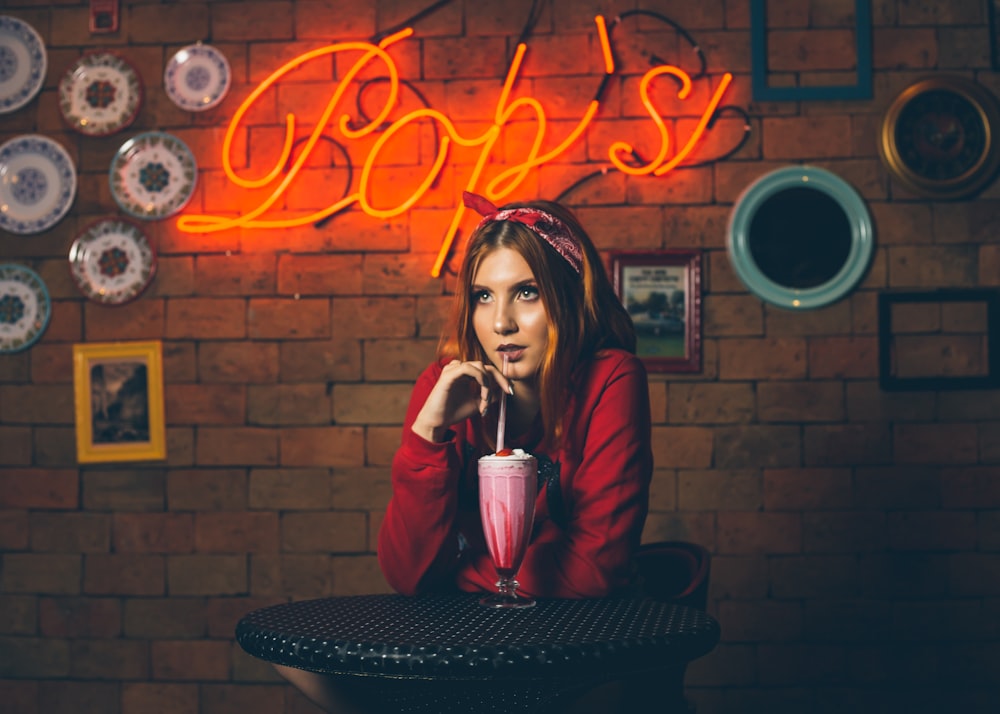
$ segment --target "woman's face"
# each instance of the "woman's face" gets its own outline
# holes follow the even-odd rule
[[[482,260],[473,278],[470,303],[473,311],[473,325],[476,335],[488,358],[498,369],[502,368],[504,353],[509,359],[508,376],[518,380],[532,380],[540,368],[548,343],[548,317],[542,302],[535,278],[528,264],[520,254],[510,248],[498,248],[487,254]]]

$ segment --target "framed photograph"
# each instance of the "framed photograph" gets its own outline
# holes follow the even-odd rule
[[[701,252],[697,250],[670,250],[657,252],[612,254],[612,275],[615,291],[632,318],[638,338],[637,352],[650,372],[697,372],[701,370],[702,355],[701,342]]]
[[[158,341],[74,344],[73,351],[77,455],[79,463],[160,460],[166,458],[162,361],[162,344]]]

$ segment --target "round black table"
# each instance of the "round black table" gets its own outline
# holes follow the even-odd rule
[[[681,670],[690,661],[709,652],[720,639],[719,623],[702,611],[648,599],[630,598],[584,599],[540,599],[533,609],[501,610],[482,607],[476,594],[440,594],[409,597],[398,595],[371,595],[317,599],[273,606],[248,613],[236,626],[236,639],[249,654],[270,662],[341,677],[348,686],[362,688],[376,705],[390,712],[545,712],[557,710],[556,701],[609,681],[628,678],[652,679]]]

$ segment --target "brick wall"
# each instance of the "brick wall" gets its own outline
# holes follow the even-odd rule
[[[241,100],[275,68],[296,54],[335,40],[371,38],[432,4],[415,0],[201,2],[123,2],[118,34],[90,36],[85,1],[5,0],[2,11],[30,22],[46,41],[49,65],[44,90],[26,108],[0,116],[0,140],[37,131],[68,147],[79,170],[79,193],[67,218],[39,236],[0,235],[0,260],[28,265],[44,277],[54,301],[52,323],[33,349],[0,359],[0,703],[16,713],[189,714],[316,711],[232,641],[233,625],[248,610],[295,598],[387,591],[372,551],[389,488],[388,469],[412,380],[432,356],[452,283],[428,275],[460,184],[474,160],[458,151],[435,190],[411,212],[380,223],[351,210],[318,229],[234,230],[203,236],[181,233],[171,220],[143,224],[159,251],[159,274],[140,300],[113,309],[88,302],[77,291],[67,271],[67,248],[88,221],[117,212],[106,181],[109,162],[126,137],[143,130],[173,131],[191,146],[202,170],[190,211],[229,213],[257,205],[224,177],[220,149],[223,133]],[[940,72],[962,74],[1000,93],[1000,76],[991,71],[989,20],[984,0],[873,0],[874,99],[830,102],[751,102],[748,0],[601,2],[554,0],[535,25],[520,84],[544,99],[559,136],[576,122],[602,75],[592,15],[639,7],[663,13],[685,27],[705,50],[712,82],[726,69],[736,75],[727,101],[751,112],[748,144],[728,160],[651,179],[610,173],[567,196],[603,250],[700,247],[704,252],[704,368],[700,374],[652,376],[656,470],[645,541],[676,538],[702,542],[714,553],[710,609],[724,627],[721,645],[689,668],[690,695],[704,714],[755,712],[996,711],[1000,643],[1000,399],[995,392],[881,392],[877,382],[877,293],[886,288],[999,286],[998,184],[973,199],[945,203],[916,200],[892,181],[877,157],[876,138],[882,115],[896,94],[919,77]],[[849,181],[864,197],[877,227],[876,259],[858,290],[827,308],[794,314],[767,306],[743,289],[727,260],[725,224],[734,199],[753,179],[774,168],[803,161],[828,168]],[[162,464],[76,465],[71,344],[138,339],[163,340],[168,457]],[[433,105],[471,128],[487,120],[531,4],[526,0],[455,0],[415,24],[416,37],[393,46],[402,73]],[[642,18],[614,30],[623,68],[592,131],[558,160],[530,175],[517,196],[552,196],[603,164],[608,141],[628,137],[654,146],[636,87],[649,53],[690,66],[686,48],[661,24]],[[84,138],[67,130],[58,112],[57,82],[82,50],[117,49],[140,69],[146,100],[134,126],[108,138]],[[780,29],[770,58],[775,71],[850,71],[850,34],[836,28],[854,0],[770,0],[770,25]],[[338,61],[301,69],[238,144],[239,170],[265,172],[276,155],[285,110],[315,118],[346,65]],[[198,115],[184,112],[167,100],[162,79],[165,63],[180,46],[202,39],[224,50],[233,67],[235,85],[220,107]],[[318,210],[340,191],[345,174],[332,151],[309,161],[308,179],[283,198],[285,212]],[[428,165],[430,140],[424,130],[397,157],[393,175],[409,181]],[[704,145],[707,156],[724,152],[743,123],[728,118]],[[495,160],[509,162],[526,139],[522,125],[511,127]],[[703,106],[710,90],[700,85],[690,106]]]

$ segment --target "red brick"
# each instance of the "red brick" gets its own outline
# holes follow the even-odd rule
[[[703,331],[706,336],[758,336],[764,334],[764,312],[762,304],[756,297],[745,295],[710,295],[704,299],[704,316]]]
[[[326,384],[313,382],[313,383],[266,385],[252,385],[247,388],[247,400],[246,419],[249,423],[260,426],[289,425],[316,425],[329,424],[331,420],[331,398]]]
[[[204,615],[207,621],[208,636],[212,638],[227,639],[232,637],[239,620],[250,612],[284,602],[282,598],[257,598],[240,596],[238,597],[229,597],[209,598],[204,605]]]
[[[846,414],[843,382],[813,382],[763,382],[758,385],[757,392],[758,414],[761,422],[836,422],[843,421]]]
[[[75,470],[33,469],[6,469],[0,470],[0,506],[10,508],[74,509],[78,507],[78,491],[79,487],[78,474]]]
[[[329,596],[333,591],[334,574],[332,570],[332,556],[315,554],[282,554],[281,556],[267,555],[252,555],[251,560],[251,592],[255,597],[314,598]]]
[[[276,512],[205,512],[195,514],[195,547],[199,553],[235,553],[272,552],[278,549],[279,517]]]
[[[48,683],[39,690],[39,702],[40,710],[49,714],[75,714],[79,712],[105,712],[109,714],[116,714],[119,710],[119,686],[117,682],[84,682],[57,681]]]
[[[205,636],[207,627],[206,619],[205,602],[203,598],[173,597],[169,598],[130,598],[125,603],[123,622],[125,636],[129,638],[142,639],[164,639],[201,638]]]
[[[824,599],[854,595],[858,588],[856,555],[838,555],[820,555],[777,557],[771,560],[771,597],[781,599],[795,598]]]
[[[288,686],[279,684],[262,685],[246,684],[215,684],[207,683],[199,686],[201,692],[199,700],[202,712],[214,714],[265,714],[269,712],[285,711],[285,694]]]
[[[70,647],[71,664],[70,673],[74,679],[131,680],[147,679],[150,674],[148,649],[148,643],[137,640],[111,639],[71,640]]]
[[[20,714],[35,714],[39,711],[38,707],[39,681],[0,680],[0,698],[11,711]]]
[[[70,673],[71,661],[69,644],[66,640],[50,638],[16,637],[0,637],[0,652],[4,652],[4,676],[16,679],[40,678],[45,679],[66,677]]]
[[[895,424],[893,437],[894,463],[901,464],[975,464],[978,460],[978,434],[975,424]]]
[[[360,427],[331,427],[320,427],[285,428],[281,430],[280,443],[281,465],[298,467],[321,466],[346,466],[363,465],[365,461],[365,454],[362,448],[364,429]]]
[[[5,466],[30,466],[32,462],[32,431],[30,427],[0,426],[0,462]]]
[[[172,641],[157,640],[150,645],[150,657],[152,662],[154,679],[200,681],[225,680],[229,679],[229,643],[224,641],[215,641],[207,640],[196,642],[186,640]]]
[[[850,469],[798,468],[786,468],[784,469],[765,469],[763,474],[764,504],[767,511],[786,510],[818,511],[844,508],[852,504],[852,482]]]
[[[252,298],[247,312],[248,334],[252,339],[311,339],[331,337],[329,300],[316,298],[298,299],[276,299]]]
[[[121,554],[99,555],[87,555],[84,565],[84,592],[93,595],[126,595],[149,596],[162,595],[165,591],[165,573],[163,556],[154,555],[141,555]]]
[[[898,550],[934,551],[949,550],[973,550],[976,546],[976,523],[975,514],[971,512],[890,512],[888,515],[889,541],[891,548]]]
[[[713,436],[712,430],[704,427],[652,427],[652,446],[654,463],[657,468],[673,467],[678,468],[706,468],[712,466]]]
[[[5,553],[2,558],[3,566],[3,578],[2,585],[4,593],[25,593],[63,595],[74,595],[80,593],[81,583],[82,555],[72,554]]]
[[[416,336],[416,303],[413,297],[396,297],[387,296],[362,298],[336,297],[332,300],[332,315],[334,335],[339,339],[352,338],[412,338]]]
[[[382,339],[367,340],[364,367],[364,377],[367,382],[394,381],[405,380],[415,381],[421,372],[437,357],[438,340],[436,339],[408,340]]]
[[[331,501],[331,475],[327,469],[317,468],[315,469],[255,469],[250,473],[248,502],[251,509],[286,510],[323,510],[329,508]]]
[[[393,458],[400,445],[401,430],[398,426],[386,427],[371,426],[366,428],[365,448],[367,466],[385,466],[391,464]]]
[[[165,501],[164,474],[161,469],[147,470],[86,471],[83,475],[83,504],[86,509],[95,510],[138,511],[163,511]]]
[[[366,295],[404,296],[409,295],[439,295],[441,291],[440,280],[429,275],[433,263],[427,255],[393,255],[367,254],[364,261],[364,291]]]
[[[327,341],[303,341],[281,345],[280,356],[280,369],[281,381],[286,383],[316,381],[324,382],[333,381],[360,381],[362,372],[361,341],[341,338],[335,319],[335,339]]]
[[[169,474],[167,484],[168,503],[171,510],[240,510],[247,508],[247,475],[244,469],[200,469],[196,470],[174,470]]]
[[[108,552],[110,548],[110,540],[111,518],[105,514],[77,513],[32,513],[29,519],[32,550],[39,552],[94,553]]]
[[[279,257],[277,277],[277,293],[288,295],[357,295],[362,292],[361,269],[362,264],[361,257],[356,255],[285,255]]]
[[[55,424],[66,423],[67,419],[66,414],[73,414],[73,394],[71,385],[0,385],[0,419],[10,424]]]
[[[678,476],[678,509],[685,510],[748,510],[761,508],[763,503],[761,477],[758,471],[750,470],[739,471],[735,470],[725,471],[703,470],[705,471],[681,471]]]
[[[277,381],[279,345],[273,343],[242,341],[226,341],[224,342],[200,342],[198,354],[198,370],[202,380],[206,382],[232,382],[242,384],[272,383]]]
[[[283,552],[357,553],[369,550],[366,537],[366,520],[364,512],[295,512],[283,514],[281,524],[281,548]]]
[[[135,514],[119,513],[114,515],[114,550],[118,553],[180,553],[193,551],[194,539],[193,515],[184,513],[163,513]]]
[[[751,421],[755,414],[755,399],[752,385],[747,383],[674,383],[669,385],[668,404],[669,421],[674,424],[712,424],[743,423]]]
[[[59,598],[40,598],[38,605],[39,629],[44,636],[56,638],[107,638],[119,636],[122,631],[121,601],[117,599],[103,598],[63,597]]]
[[[805,552],[834,553],[853,553],[869,551],[884,551],[888,541],[888,531],[884,514],[876,511],[843,511],[820,513],[803,513],[803,539]]]
[[[235,339],[247,337],[247,306],[245,300],[233,298],[176,298],[167,302],[165,336],[172,339]]]
[[[385,579],[375,555],[355,555],[337,557],[333,558],[334,578],[333,596],[347,596],[380,593],[388,594],[394,592]]]
[[[719,428],[715,430],[713,463],[716,468],[739,468],[748,464],[760,466],[781,467],[793,466],[801,463],[802,453],[802,446],[799,428],[794,426],[778,425],[769,426],[750,424],[740,426]]]
[[[188,384],[174,384],[164,393],[166,421],[172,425],[189,424],[231,425],[244,423],[246,418],[246,389],[238,385]]]
[[[142,340],[159,339],[163,337],[166,319],[166,306],[164,300],[143,297],[137,300],[111,308],[88,302],[84,307],[83,322],[85,326],[85,335],[88,342],[124,340]]]
[[[157,682],[123,682],[121,694],[121,714],[146,714],[155,711],[161,714],[186,714],[197,711],[199,706],[198,685]]]
[[[335,385],[333,395],[333,421],[342,425],[351,424],[402,424],[404,419],[412,390],[412,383],[392,384],[354,384]]]
[[[196,281],[198,293],[202,295],[220,295],[239,296],[271,294],[275,291],[275,277],[277,258],[272,254],[251,254],[247,255],[199,255],[195,262]]]
[[[805,340],[792,338],[771,338],[758,340],[738,339],[725,339],[719,341],[720,377],[726,380],[777,379],[804,379],[807,375],[806,344]]]
[[[797,553],[802,551],[802,519],[798,514],[782,513],[738,512],[719,512],[718,517],[718,552],[732,554],[771,553]]]
[[[34,596],[23,595],[0,595],[0,634],[7,635],[23,635],[32,636],[38,634],[38,598]]]
[[[755,642],[793,641],[800,639],[802,635],[803,618],[802,605],[798,602],[778,602],[771,600],[755,600],[753,601],[720,601],[719,606],[718,617],[727,624],[727,642]]]
[[[248,588],[247,575],[247,555],[184,555],[168,556],[167,568],[169,583],[169,591],[172,596],[198,596],[237,595],[246,593]]]
[[[806,426],[803,442],[804,464],[811,466],[829,466],[885,464],[891,462],[891,440],[887,425],[879,423],[863,423],[843,425],[824,425]]]
[[[197,445],[197,463],[204,466],[257,465],[263,466],[276,465],[278,460],[278,433],[272,430],[256,428],[238,428],[204,427],[199,429],[199,437]]]
[[[29,536],[28,515],[27,511],[19,510],[0,510],[0,551],[27,550],[29,545]]]

